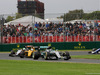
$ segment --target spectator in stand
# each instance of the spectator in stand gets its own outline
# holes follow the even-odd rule
[[[93,35],[94,33],[93,28],[90,28],[89,32],[88,30],[88,34]]]
[[[53,27],[53,23],[51,21],[49,25],[50,29]]]
[[[90,29],[93,28],[93,24],[90,20],[89,25],[90,23]]]
[[[98,35],[100,35],[100,26],[98,26]]]
[[[86,25],[86,26],[88,30],[90,29],[90,25],[88,21]]]
[[[73,26],[70,26],[69,31],[73,31],[74,27],[75,26],[71,27]]]
[[[12,37],[15,37],[16,36],[14,32],[12,35]]]
[[[63,30],[62,26],[61,25],[60,28],[58,28],[60,34]]]
[[[16,29],[17,32],[19,32],[18,26]]]
[[[33,34],[31,30],[29,33],[29,36],[33,36]]]
[[[38,29],[37,29],[35,25],[34,30],[36,33]]]
[[[79,25],[82,25],[82,21],[80,21]]]
[[[29,25],[25,27],[23,27],[26,32],[29,32]]]
[[[54,36],[58,35],[58,33],[56,29],[54,32]]]
[[[46,27],[46,31],[50,31],[51,30],[49,26],[47,29]]]
[[[80,26],[79,24],[79,29],[83,29],[82,23]]]
[[[20,31],[18,32],[16,32],[16,37],[20,36]]]
[[[48,36],[48,32],[46,30],[43,34],[44,36]]]
[[[57,26],[58,25],[54,24],[52,29],[53,31],[57,30]]]
[[[38,28],[39,26],[39,25],[36,21],[35,27]]]
[[[72,29],[74,25],[73,24],[69,22],[69,27],[72,27]]]
[[[53,35],[50,31],[48,35],[49,36],[53,36]]]
[[[40,21],[39,23],[39,27],[43,26],[42,25]]]
[[[27,32],[23,32],[24,36],[27,36]]]
[[[45,22],[43,22],[42,27],[43,28],[45,28]]]
[[[66,24],[66,27],[68,27],[69,23],[68,25],[68,21]]]
[[[66,36],[70,35],[70,31],[68,30],[66,30],[65,34],[66,32]]]
[[[39,36],[39,35],[36,31],[34,35],[35,35],[35,37]]]
[[[65,30],[69,30],[69,27],[67,26],[66,25]]]
[[[47,21],[46,28],[50,27],[49,26],[48,22]]]
[[[94,30],[94,35],[98,35],[98,27],[95,27]]]
[[[79,24],[76,20],[74,24],[75,25],[79,25]]]
[[[10,33],[8,31],[7,33],[7,37],[10,37]]]
[[[86,23],[84,21],[82,25],[85,29],[86,27]]]
[[[95,27],[98,27],[99,25],[97,21],[95,23]]]
[[[62,24],[64,23],[59,22],[58,27],[62,26],[61,27],[64,25]]]

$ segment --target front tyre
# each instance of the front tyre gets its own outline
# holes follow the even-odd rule
[[[70,52],[65,52],[64,55],[64,60],[68,60],[72,58],[71,57],[69,53]]]
[[[33,54],[33,58],[34,60],[38,60],[38,59],[40,56],[41,55],[37,52],[34,52]]]
[[[98,51],[97,54],[100,54],[100,51]]]
[[[25,53],[24,52],[23,50],[20,54],[20,58],[24,58]]]
[[[50,53],[48,52],[46,52],[44,56],[45,61],[46,60],[49,60],[50,58]]]

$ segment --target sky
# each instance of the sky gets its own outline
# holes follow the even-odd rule
[[[86,12],[90,12],[98,10],[100,10],[100,0],[41,0],[39,1],[44,2],[45,6],[45,13],[67,13],[69,10],[82,9]],[[17,0],[0,0],[0,14],[13,14],[17,13]]]

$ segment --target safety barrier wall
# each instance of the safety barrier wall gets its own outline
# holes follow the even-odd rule
[[[59,43],[34,43],[24,44],[26,43],[22,44],[4,44],[0,45],[0,51],[7,51],[16,50],[22,48],[27,45],[40,46],[51,46],[55,48],[55,49],[62,50],[83,50],[95,48],[99,48],[100,46],[99,47],[100,42],[61,42]]]

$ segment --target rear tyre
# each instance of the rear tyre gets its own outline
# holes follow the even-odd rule
[[[15,52],[14,51],[13,49],[10,54],[9,55],[9,56],[14,57]]]
[[[39,56],[40,58],[40,53],[36,52],[33,53],[33,58],[34,60],[38,60]]]
[[[89,51],[88,54],[91,54],[91,51]]]

